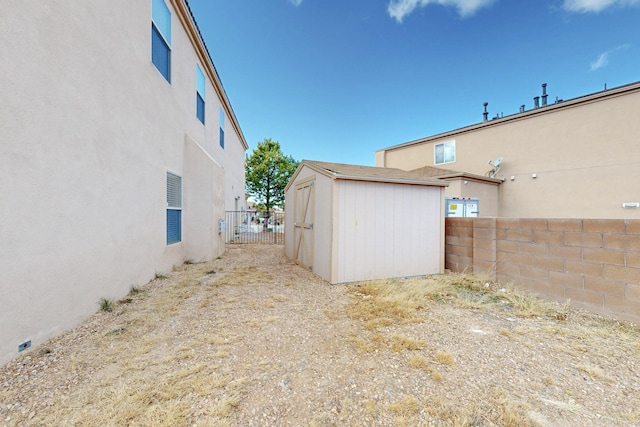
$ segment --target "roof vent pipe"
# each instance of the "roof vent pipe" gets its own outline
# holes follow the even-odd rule
[[[520,113],[526,112],[525,111],[525,106],[524,104],[520,106]]]
[[[537,96],[533,98],[534,100],[534,109],[540,108],[538,107],[540,106],[539,103],[540,97],[538,96]]]
[[[542,92],[543,90],[542,97],[542,106],[546,106],[547,104],[547,100],[548,94],[547,96],[546,89],[547,85],[548,84],[544,83],[542,85]]]
[[[488,121],[488,113],[487,109],[488,103],[486,102],[484,102],[483,105],[484,106],[483,119],[484,122]]]

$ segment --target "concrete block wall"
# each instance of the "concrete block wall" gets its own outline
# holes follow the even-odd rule
[[[640,220],[609,219],[473,218],[447,218],[445,222],[445,267],[456,272],[471,272],[488,275],[492,279],[505,284],[509,283],[561,302],[570,300],[571,304],[621,319],[640,322]]]

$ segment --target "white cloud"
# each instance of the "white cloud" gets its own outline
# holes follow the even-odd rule
[[[599,12],[609,7],[616,6],[620,6],[622,7],[640,4],[640,0],[564,0],[563,7],[566,10],[573,12],[587,13],[590,12]]]
[[[425,7],[430,4],[437,4],[449,7],[455,7],[460,15],[460,16],[464,17],[472,15],[479,9],[486,7],[498,0],[391,0],[388,6],[388,12],[390,16],[400,23],[402,22],[403,18],[411,13],[418,7]],[[640,1],[640,0],[630,0],[633,1]]]
[[[303,0],[289,0],[290,3],[297,7],[298,6],[302,3]]]
[[[591,71],[593,71],[604,67],[608,64],[610,52],[608,51],[599,55],[595,62],[591,62],[590,67]]]
[[[609,62],[611,55],[618,51],[629,48],[631,44],[624,44],[620,46],[600,54],[596,60],[590,64],[591,72],[607,66]]]

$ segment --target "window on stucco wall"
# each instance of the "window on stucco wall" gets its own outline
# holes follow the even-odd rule
[[[165,78],[169,82],[171,82],[171,13],[163,0],[152,0],[152,23],[151,27],[152,55],[152,61],[158,70]]]
[[[455,162],[456,160],[455,145],[455,141],[447,141],[447,142],[436,144],[434,147],[434,164],[436,165]]]
[[[205,125],[205,78],[203,73],[199,65],[196,65],[196,89],[197,87],[196,96],[196,114],[201,123]]]
[[[182,202],[182,177],[171,173],[167,171],[167,180],[166,225],[166,235],[167,245],[173,244],[181,241],[181,224]]]

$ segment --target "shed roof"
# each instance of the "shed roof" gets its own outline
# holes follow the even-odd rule
[[[447,169],[431,166],[427,166],[412,170],[412,172],[418,173],[424,175],[425,177],[436,178],[440,180],[447,180],[464,179],[488,183],[498,185],[502,183],[502,180],[498,178],[492,178],[465,172],[463,172]]]
[[[428,186],[445,187],[449,184],[441,181],[431,179],[423,174],[413,171],[407,171],[399,169],[345,164],[324,162],[308,160],[303,160],[287,185],[287,189],[291,186],[299,172],[305,165],[317,172],[336,180],[349,180],[373,182],[393,183]]]

